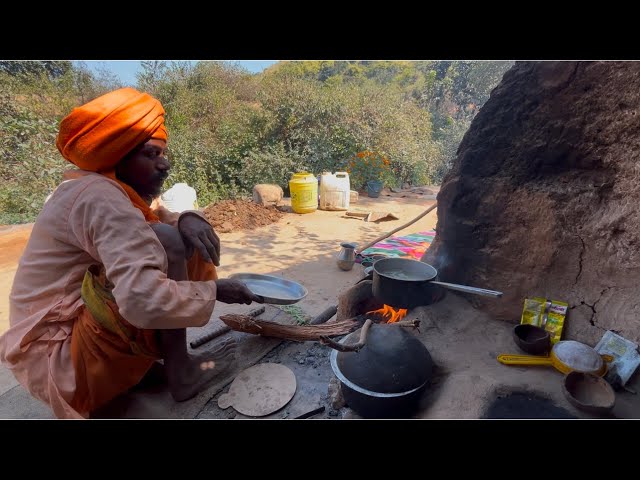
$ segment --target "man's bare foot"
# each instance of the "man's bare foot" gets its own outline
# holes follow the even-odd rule
[[[187,361],[180,365],[175,365],[171,368],[167,369],[169,384],[169,388],[175,401],[184,401],[194,397],[211,381],[226,371],[235,361],[236,341],[231,338],[218,343],[211,349],[195,355],[190,355]],[[200,346],[199,350],[204,348]]]

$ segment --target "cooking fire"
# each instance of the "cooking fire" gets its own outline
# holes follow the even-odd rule
[[[386,320],[386,323],[395,323],[399,321],[407,315],[407,309],[399,309],[397,310],[392,307],[388,305],[384,304],[383,308],[367,312],[367,314],[375,314],[380,316]]]

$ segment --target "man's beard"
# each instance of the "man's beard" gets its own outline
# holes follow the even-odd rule
[[[163,187],[163,183],[165,182],[162,182],[162,183],[152,189],[150,193],[152,196],[152,198],[155,198],[161,195],[162,193]]]
[[[162,194],[164,179],[161,181],[153,182],[143,185],[135,186],[131,187],[139,194],[141,198],[149,203]]]

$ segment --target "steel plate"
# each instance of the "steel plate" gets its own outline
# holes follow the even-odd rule
[[[280,304],[284,305],[297,303],[306,297],[308,293],[307,289],[299,283],[274,276],[268,275],[248,273],[236,273],[228,277],[241,281],[255,294],[263,297],[265,303],[274,304]]]

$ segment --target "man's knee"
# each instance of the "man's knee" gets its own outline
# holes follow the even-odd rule
[[[153,224],[151,226],[164,248],[169,262],[184,261],[186,254],[186,248],[182,237],[177,228],[161,223]]]

